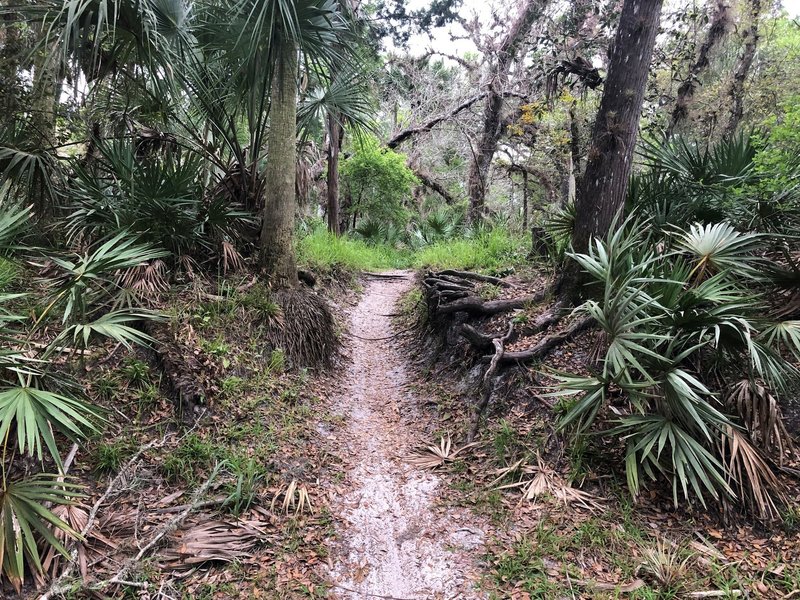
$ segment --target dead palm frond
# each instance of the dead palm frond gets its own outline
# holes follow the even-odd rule
[[[547,494],[566,505],[575,506],[592,511],[603,509],[597,497],[571,486],[560,474],[550,467],[537,455],[537,465],[526,464],[523,459],[497,472],[498,476],[490,485],[495,485],[509,475],[520,473],[520,479],[516,482],[499,486],[497,490],[522,488],[522,496],[520,503],[524,501],[534,501]],[[528,478],[528,474],[534,477]]]
[[[244,265],[244,260],[234,244],[225,240],[221,242],[221,252],[223,273],[227,275],[228,273],[242,269]]]
[[[744,433],[730,426],[719,444],[720,456],[725,469],[726,477],[729,485],[736,490],[741,500],[759,519],[767,521],[779,519],[781,514],[776,503],[786,503],[785,488],[759,450],[751,444]]]
[[[162,553],[164,561],[162,566],[171,569],[182,570],[194,568],[199,565],[211,561],[227,563],[251,557],[254,547],[265,538],[264,525],[256,522],[212,520],[191,525],[178,531],[175,535],[175,544]]]
[[[411,464],[417,467],[427,469],[434,469],[442,466],[449,462],[455,461],[461,453],[465,450],[478,445],[476,441],[457,448],[453,447],[451,435],[449,434],[440,438],[438,446],[434,444],[421,447],[410,455],[408,456],[407,461]]]
[[[150,299],[162,293],[166,292],[169,288],[167,264],[162,260],[158,259],[146,263],[131,267],[120,272],[117,278],[118,286],[125,290],[128,290],[141,298]]]
[[[52,510],[54,515],[66,523],[75,531],[82,532],[88,521],[89,514],[85,506],[78,504],[68,504],[54,506]],[[53,547],[49,546],[42,560],[42,571],[53,577],[57,576],[64,556]],[[76,544],[78,564],[81,568],[81,574],[86,577],[87,571],[87,557],[85,540],[78,540]],[[72,539],[64,530],[56,529],[53,534],[65,547],[68,540]]]
[[[728,394],[728,403],[731,407],[736,409],[753,443],[770,456],[774,457],[782,465],[786,451],[793,451],[792,438],[784,426],[781,410],[776,398],[769,389],[759,383],[747,379],[743,379],[732,386]]]
[[[278,505],[280,497],[284,499],[279,503],[285,514],[293,513],[295,515],[300,515],[307,512],[313,514],[314,510],[307,487],[302,484],[298,484],[297,480],[293,479],[287,486],[276,493],[270,505],[270,509],[273,513]]]

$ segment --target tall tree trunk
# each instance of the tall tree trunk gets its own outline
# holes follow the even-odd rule
[[[339,179],[339,156],[343,134],[343,130],[334,112],[330,111],[327,117],[329,144],[328,143],[327,180],[327,220],[329,232],[339,236],[341,232],[340,225]]]
[[[762,8],[762,0],[750,0],[749,6],[750,10],[748,25],[743,34],[744,45],[735,70],[728,92],[731,107],[729,119],[723,133],[724,137],[728,138],[734,134],[742,120],[744,109],[744,87],[754,59],[759,38],[759,24]]]
[[[483,129],[477,146],[474,150],[468,178],[468,192],[470,200],[468,220],[473,223],[485,214],[485,203],[487,180],[491,163],[494,156],[501,133],[501,118],[504,87],[507,82],[509,71],[516,58],[520,47],[529,33],[536,19],[547,2],[546,0],[524,0],[518,16],[497,48],[496,62],[491,66],[488,75],[487,93],[483,113]]]
[[[671,137],[676,129],[689,115],[689,109],[696,90],[699,85],[699,77],[704,70],[709,68],[711,53],[724,38],[731,22],[731,12],[728,0],[710,0],[710,4],[715,6],[709,28],[704,41],[698,51],[695,61],[691,64],[686,78],[679,86],[675,105],[670,118],[666,133],[667,137]]]
[[[528,172],[523,169],[522,174],[523,181],[522,186],[523,218],[523,231],[528,232],[529,215],[528,198],[529,194],[528,183]]]
[[[628,186],[642,105],[653,50],[659,26],[662,0],[625,0],[611,54],[609,69],[588,152],[586,169],[576,199],[576,218],[572,239],[573,250],[580,253],[586,252],[592,237],[606,235],[624,202]],[[570,261],[562,274],[559,293],[569,299],[575,299],[583,282],[580,269],[575,261]]]
[[[259,262],[274,287],[297,287],[298,281],[293,240],[296,208],[295,185],[296,157],[296,104],[297,96],[296,79],[297,59],[296,50],[292,42],[282,42],[271,88],[270,125],[268,137],[268,158],[265,174],[265,204],[263,216]]]
[[[580,183],[581,163],[581,150],[580,129],[576,114],[576,106],[577,102],[573,101],[570,105],[569,112],[570,148],[568,175],[569,180],[566,201],[561,204],[566,204],[574,201],[577,189]]]

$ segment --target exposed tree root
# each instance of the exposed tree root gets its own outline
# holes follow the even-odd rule
[[[483,301],[479,296],[469,296],[457,299],[451,302],[438,305],[438,312],[441,314],[450,314],[458,312],[466,312],[475,315],[480,315],[489,316],[504,313],[513,310],[523,308],[527,305],[541,302],[546,296],[545,291],[535,294],[512,299]]]
[[[499,360],[503,363],[524,362],[532,360],[540,360],[548,355],[552,350],[574,338],[577,334],[589,328],[594,321],[591,317],[586,317],[575,322],[565,330],[561,332],[547,336],[534,346],[528,350],[512,352],[505,352]],[[489,360],[489,357],[484,357],[484,360]],[[490,359],[494,362],[494,356]]]
[[[561,321],[564,315],[561,309],[563,305],[558,303],[541,315],[530,325],[513,335],[510,341],[513,341],[521,336],[535,334],[545,330]],[[459,334],[471,344],[474,348],[480,352],[487,352],[493,349],[493,342],[495,335],[483,333],[473,326],[467,323],[463,323],[459,329]]]
[[[466,271],[460,271],[447,269],[439,272],[438,276],[451,276],[463,279],[472,280],[489,283],[502,287],[509,288],[514,287],[514,285],[500,278]]]
[[[324,367],[330,365],[336,353],[338,346],[333,315],[325,300],[309,289],[302,287],[277,291],[273,297],[282,310],[282,315],[268,331],[267,340],[271,346],[284,350],[294,366],[309,367]]]
[[[495,352],[485,373],[483,379],[483,394],[480,403],[475,407],[469,432],[467,438],[467,443],[471,443],[477,434],[481,419],[489,403],[494,386],[492,380],[496,373],[504,354],[504,345],[513,334],[514,326],[513,321],[509,326],[508,330],[504,336],[492,339],[492,344],[495,348]]]

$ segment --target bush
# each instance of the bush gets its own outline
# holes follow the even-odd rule
[[[741,502],[761,519],[779,518],[777,501],[783,499],[781,487],[769,466],[770,458],[780,463],[792,442],[782,424],[779,400],[799,378],[793,362],[800,358],[800,321],[771,321],[768,317],[770,288],[763,275],[763,250],[776,241],[757,234],[739,232],[727,223],[694,226],[668,235],[631,220],[604,241],[596,240],[587,254],[572,255],[600,286],[599,293],[576,310],[593,318],[603,333],[604,356],[599,372],[589,376],[561,376],[561,394],[577,395],[577,400],[569,404],[559,423],[581,437],[592,428],[600,435],[625,441],[627,484],[634,497],[641,491],[643,479],[665,477],[671,482],[674,500],[697,498],[704,506],[706,497]]]

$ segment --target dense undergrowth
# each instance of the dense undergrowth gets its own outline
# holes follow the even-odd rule
[[[468,237],[455,236],[449,239],[439,240],[415,249],[400,244],[392,245],[383,241],[368,241],[351,236],[336,236],[328,232],[322,224],[310,227],[307,233],[301,235],[298,242],[298,255],[300,263],[311,269],[323,272],[339,269],[353,273],[391,269],[468,269],[496,273],[505,272],[526,262],[529,244],[526,238],[499,226],[472,234]]]

